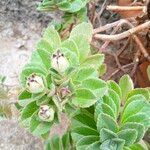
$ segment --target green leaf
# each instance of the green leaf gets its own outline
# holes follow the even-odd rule
[[[90,127],[86,126],[82,126],[78,127],[74,129],[73,129],[72,133],[72,137],[75,142],[86,136],[92,136],[90,135],[95,136],[99,136],[98,132],[94,129]]]
[[[89,41],[84,37],[80,35],[77,35],[70,38],[76,43],[76,44],[78,48],[79,54],[79,58],[80,62],[83,62],[87,57],[90,52],[90,48]]]
[[[102,54],[94,54],[96,55],[92,55],[87,58],[81,65],[82,68],[82,66],[86,67],[86,66],[95,68],[96,69],[97,69],[103,64],[104,60],[104,55]]]
[[[130,148],[132,150],[148,150],[148,148],[146,144],[145,145],[144,141],[139,141],[141,142],[131,145]]]
[[[136,141],[137,137],[137,133],[135,129],[125,129],[123,130],[118,132],[118,137],[121,139],[125,140],[125,145],[127,146],[131,145]]]
[[[49,52],[51,55],[54,51],[53,47],[52,47],[50,42],[46,39],[42,38],[37,44],[36,49],[37,49]]]
[[[106,73],[107,69],[107,68],[106,64],[102,64],[98,69],[99,75],[101,77]]]
[[[61,137],[62,142],[64,150],[70,150],[71,148],[70,140],[71,136],[70,138],[70,133],[67,132],[67,133],[62,136],[64,137]]]
[[[122,125],[120,130],[131,129],[135,129],[137,133],[136,143],[137,142],[139,142],[143,137],[145,133],[145,129],[143,125],[139,123],[133,122],[130,122],[126,123]]]
[[[141,112],[146,113],[149,111],[150,114],[149,107],[150,109],[150,105],[147,101],[146,103],[145,97],[144,99],[140,99],[135,101],[133,101],[127,105],[127,108],[126,106],[123,112],[122,119],[121,120],[123,121],[132,116],[133,115],[137,114],[138,113],[143,113]]]
[[[79,24],[75,27],[74,27],[70,34],[71,39],[72,37],[80,35],[86,37],[87,40],[90,41],[91,41],[93,32],[93,28],[91,24],[89,23],[84,22]]]
[[[51,149],[50,150],[54,150],[57,149],[57,150],[61,150],[63,147],[62,146],[61,140],[60,137],[58,135],[54,135],[53,137],[50,138],[50,147]],[[49,149],[48,150],[49,150]]]
[[[104,128],[111,130],[111,131],[116,133],[118,131],[118,127],[117,124],[113,118],[106,114],[101,113],[98,117],[97,122],[97,130],[100,132],[101,129]]]
[[[80,126],[82,127],[78,127],[72,130],[74,131],[71,131],[84,136],[92,135],[95,136],[93,135],[98,136],[99,136],[98,132],[94,129],[87,126]]]
[[[111,80],[109,81],[107,81],[107,83],[110,89],[111,88],[113,90],[119,95],[120,99],[122,98],[122,92],[120,87],[119,86],[115,81]]]
[[[71,11],[71,13],[79,11],[81,8],[84,8],[89,0],[73,0],[75,1],[71,3],[70,13]]]
[[[46,71],[45,68],[44,69],[41,65],[37,64],[27,64],[23,69],[20,75],[20,81],[23,86],[27,85],[26,84],[26,81],[29,75],[31,75],[33,73],[44,75],[48,74],[47,73],[47,69]]]
[[[98,141],[96,142],[95,142],[91,144],[86,147],[86,150],[99,150],[100,148],[100,142]]]
[[[97,119],[97,116],[101,113],[107,114],[108,115],[114,119],[116,119],[115,113],[112,108],[108,105],[104,103],[100,103],[96,106],[95,111],[95,116]]]
[[[94,117],[92,116],[90,116],[86,113],[81,113],[75,116],[74,117],[72,121],[72,124],[73,128],[84,126],[88,126],[89,127],[96,130],[96,124],[94,120]]]
[[[110,89],[109,88],[107,96],[111,98],[114,102],[116,106],[117,114],[119,113],[119,112],[121,101],[118,94],[114,91],[114,90]]]
[[[118,113],[117,111],[117,107],[114,101],[111,97],[105,95],[103,98],[103,103],[104,103],[110,106],[112,109],[115,115],[116,117]]]
[[[122,76],[119,82],[119,85],[121,89],[122,93],[122,99],[125,100],[126,100],[126,98],[129,92],[134,89],[134,86],[132,80],[129,75],[125,75],[123,76]]]
[[[89,78],[93,78],[91,77],[95,78],[93,77],[98,77],[98,73],[94,68],[88,67],[83,68],[79,69],[79,70],[75,75],[73,78],[73,80],[77,81],[81,81],[80,82]]]
[[[48,27],[45,31],[43,37],[45,39],[50,43],[51,43],[51,47],[55,50],[54,51],[58,49],[59,47],[60,49],[61,44],[61,40],[59,35],[58,32],[53,28],[55,27],[50,26],[52,27]]]
[[[47,70],[50,68],[51,64],[51,60],[50,53],[44,50],[38,49],[37,50],[33,52],[31,58],[31,62],[37,64],[44,66]]]
[[[134,95],[127,99],[127,101],[125,103],[125,107],[127,107],[129,103],[130,103],[137,100],[145,100],[145,97],[141,94],[136,94],[138,95]]]
[[[104,128],[103,127],[100,131],[100,142],[102,143],[107,140],[114,139],[112,138],[117,138],[117,134],[108,129]]]
[[[72,103],[76,106],[84,108],[92,106],[97,100],[96,96],[91,92],[93,91],[83,88],[79,88],[81,89],[77,89],[75,92],[75,95],[73,99],[72,98]]]
[[[25,90],[24,90],[19,94],[18,99],[20,100],[18,102],[20,106],[25,106],[31,102],[35,100],[31,99],[32,94]]]
[[[21,113],[21,120],[24,121],[26,119],[30,118],[33,114],[38,108],[38,106],[37,106],[35,101],[32,102],[28,104],[28,105],[24,107]]]
[[[132,116],[127,118],[123,123],[130,122],[136,122],[141,124],[145,126],[144,127],[147,129],[149,126],[150,128],[150,119],[148,114],[142,113],[137,113],[139,114],[132,115]]]
[[[83,81],[82,82],[82,87],[83,87],[90,90],[95,94],[97,98],[99,98],[105,95],[107,91],[107,84],[102,80],[100,79],[90,78],[88,79],[87,79]]]
[[[37,100],[35,96],[36,102],[36,104],[39,106],[43,105],[48,104],[48,103],[50,100],[53,101],[48,97],[46,97],[48,96],[44,94],[43,96],[38,99]]]
[[[76,145],[77,149],[81,149],[79,148],[78,147],[86,145],[87,146],[90,144],[95,143],[93,142],[99,141],[99,136],[88,136],[81,138],[77,143]]]
[[[102,143],[100,147],[100,150],[122,150],[124,146],[125,141],[121,139],[117,138],[109,140],[108,140]]]
[[[66,39],[68,40],[63,41],[61,47],[64,47],[75,53],[78,57],[79,56],[79,52],[77,44],[72,40],[70,39]]]
[[[69,62],[70,66],[74,67],[79,65],[79,59],[76,53],[71,50],[72,49],[66,49],[68,48],[61,47],[61,51],[65,56]]]
[[[45,134],[49,132],[51,127],[53,123],[54,122],[44,122],[40,120],[37,114],[37,112],[35,112],[31,118],[30,125],[30,131],[31,131],[33,135],[38,136],[43,136],[41,135]]]
[[[146,99],[146,100],[150,100],[150,91],[149,93],[148,89],[144,88],[137,88],[133,90],[128,94],[127,100],[128,99],[133,96],[138,94],[142,94]]]

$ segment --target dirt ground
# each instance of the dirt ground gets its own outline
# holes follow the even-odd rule
[[[36,7],[39,1],[37,0],[1,0],[0,3],[0,75],[6,76],[5,84],[7,85],[10,90],[18,86],[19,84],[18,76],[22,67],[28,62],[30,55],[41,35],[43,28],[47,26],[50,20],[55,17],[55,14],[46,14],[36,11]],[[28,133],[18,125],[17,119],[15,118],[8,120],[4,120],[0,122],[0,149],[7,150],[43,150],[42,142],[38,138],[34,137]]]

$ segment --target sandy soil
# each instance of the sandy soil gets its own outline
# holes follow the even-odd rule
[[[47,26],[52,17],[54,17],[54,14],[46,14],[36,11],[36,7],[39,1],[31,0],[1,0],[0,3],[0,75],[6,76],[5,84],[6,84],[10,90],[19,86],[19,74],[23,66],[28,62],[30,55],[41,35],[43,28]],[[42,142],[38,138],[34,137],[18,125],[15,117],[9,120],[4,120],[0,122],[0,149],[7,150],[43,150]]]

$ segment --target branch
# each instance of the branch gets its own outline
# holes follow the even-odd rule
[[[115,41],[123,39],[132,35],[136,33],[137,32],[141,31],[141,30],[150,28],[150,21],[147,22],[142,24],[136,27],[129,29],[129,30],[119,34],[113,35],[98,34],[95,34],[94,37],[96,39],[98,39],[106,41],[108,40],[109,41]]]
[[[113,6],[109,5],[108,7],[107,5],[107,10],[116,11],[143,11],[144,13],[146,6]]]

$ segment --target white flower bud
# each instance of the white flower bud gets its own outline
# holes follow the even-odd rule
[[[49,122],[53,121],[54,117],[54,113],[55,113],[53,109],[54,108],[50,108],[48,105],[44,105],[42,106],[41,106],[38,114],[39,118],[43,121],[45,121]]]
[[[62,98],[63,98],[70,94],[71,92],[68,87],[62,87],[60,90],[60,94]]]
[[[69,63],[65,56],[64,57],[64,53],[63,55],[59,50],[54,54],[53,55],[51,63],[52,67],[53,68],[60,73],[66,72],[64,71],[69,67]]]
[[[44,88],[44,83],[42,77],[35,75],[37,74],[33,74],[29,76],[27,80],[27,86],[28,90],[32,93],[36,93],[34,94],[38,93],[43,92],[43,91],[45,87]]]

